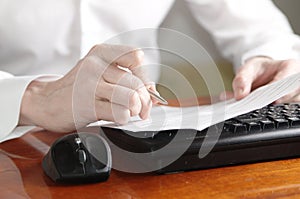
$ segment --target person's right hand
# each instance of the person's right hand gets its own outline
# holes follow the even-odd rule
[[[143,51],[131,47],[114,45],[102,44],[94,46],[86,56],[81,60],[77,64],[71,71],[59,80],[50,82],[33,81],[28,87],[23,97],[19,122],[20,125],[35,125],[51,131],[60,132],[69,132],[85,126],[90,123],[100,120],[108,120],[123,124],[127,123],[130,117],[138,115],[143,119],[148,118],[152,104],[149,94],[146,87],[156,91],[155,86],[152,82],[148,81],[145,72],[141,66],[143,59]],[[119,66],[126,68],[129,72]]]
[[[300,72],[300,62],[296,60],[288,59],[290,60],[274,60],[270,58],[261,56],[257,56],[249,59],[240,67],[235,76],[232,83],[233,92],[228,91],[221,93],[220,98],[222,100],[233,98],[233,97],[237,100],[242,99],[250,94],[254,90],[260,87],[277,81],[288,77],[289,76]],[[300,88],[299,88],[282,97],[273,103],[285,103],[300,102]]]

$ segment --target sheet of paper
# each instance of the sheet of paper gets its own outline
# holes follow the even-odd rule
[[[202,130],[210,126],[223,121],[265,106],[300,87],[300,73],[291,76],[287,78],[259,88],[255,90],[249,95],[243,99],[238,101],[232,100],[204,106],[182,107],[176,107],[158,106],[153,108],[151,112],[151,119],[145,120],[141,120],[137,117],[133,117],[129,123],[121,126],[110,122],[100,122],[98,125],[114,128],[118,128],[135,132],[140,131],[158,131],[172,129],[193,129]]]

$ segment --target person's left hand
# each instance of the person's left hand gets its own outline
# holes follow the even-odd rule
[[[283,79],[289,76],[300,72],[300,62],[295,60],[273,60],[269,58],[265,57],[255,57],[250,59],[242,66],[238,70],[234,79],[232,83],[233,92],[225,92],[220,95],[221,100],[229,99],[234,97],[237,101],[245,97],[253,90],[257,88],[266,84],[274,82],[278,80]],[[275,103],[300,102],[300,88],[290,93],[275,101]]]

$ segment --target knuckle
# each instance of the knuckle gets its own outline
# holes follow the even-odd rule
[[[120,112],[119,111],[117,115],[115,115],[115,122],[120,124],[124,124],[128,123],[130,117],[130,113],[129,109],[124,108],[124,110],[123,108]]]
[[[144,52],[140,49],[134,49],[131,53],[132,57],[133,65],[136,66],[142,65],[144,58]]]
[[[91,56],[88,56],[83,59],[83,63],[86,65],[93,65],[97,63],[97,58],[95,56],[89,55]]]
[[[96,54],[94,53],[97,52],[99,48],[99,45],[101,44],[96,44],[92,46],[88,53],[88,55]]]
[[[130,94],[129,99],[129,107],[132,107],[136,105],[137,103],[138,105],[139,100],[139,96],[137,92],[135,91],[134,91]]]
[[[91,52],[94,52],[100,50],[104,47],[104,44],[96,44],[91,48]]]
[[[137,77],[132,75],[131,78],[132,76],[131,82],[130,80],[130,85],[131,89],[135,90],[136,91],[140,90],[139,89],[144,87],[144,85],[142,81],[138,78]]]
[[[92,55],[97,56],[103,58],[105,58],[106,53],[105,52],[110,50],[111,46],[111,45],[106,44],[102,43],[100,44],[95,44],[91,49],[88,54],[88,55]]]
[[[109,67],[103,60],[98,57],[94,55],[89,55],[82,60],[82,64],[87,71],[88,72],[92,73],[97,74],[100,72],[104,73],[103,72]]]
[[[86,56],[88,57],[84,58],[83,62],[84,66],[85,67],[95,70],[95,68],[100,68],[98,67],[103,65],[102,64],[101,59],[100,59],[96,56]]]

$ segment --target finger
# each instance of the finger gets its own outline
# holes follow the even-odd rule
[[[274,62],[273,66],[274,68],[277,67],[278,69],[277,73],[274,76],[271,82],[269,83],[273,83],[279,80],[286,78],[292,74],[297,73],[295,72],[299,71],[299,63],[294,60],[286,60],[282,61],[278,61]],[[294,96],[298,96],[300,92],[300,89],[297,89],[297,90],[286,95],[275,101],[275,103],[286,103],[293,102],[298,98]]]
[[[146,119],[149,117],[151,108],[152,106],[152,102],[149,94],[144,84],[139,78],[134,75],[119,68],[115,67],[108,67],[103,76],[104,80],[112,84],[117,84],[131,89],[137,92],[139,95],[141,101],[142,107],[140,114],[141,119]]]
[[[111,84],[104,81],[102,81],[98,84],[97,88],[96,95],[98,99],[102,99],[102,98],[106,99],[112,103],[121,105],[129,109],[131,114],[131,116],[135,116],[139,114],[141,111],[142,106],[140,98],[138,94],[135,90],[129,89],[129,88],[114,84]]]
[[[147,86],[144,83],[141,79],[136,76],[135,75],[116,67],[108,67],[103,76],[104,80],[113,84],[118,84],[127,87],[136,91],[140,90],[141,88],[141,93],[145,95],[147,101],[148,100],[147,95],[149,95],[148,91],[147,90],[149,89],[156,93],[156,94],[160,95],[156,89],[155,83],[153,82],[148,82]],[[149,97],[152,101],[152,103],[157,104],[159,101],[154,98],[150,98],[150,95]]]
[[[132,68],[131,69],[131,70],[133,74],[141,79],[145,85],[155,85],[155,82],[151,80],[149,75],[148,73],[147,66],[139,65],[141,66],[139,66]]]
[[[300,88],[297,89],[297,90],[286,95],[275,101],[275,103],[283,103],[296,102],[299,98],[300,92]]]
[[[286,60],[282,61],[278,61],[274,62],[273,67],[273,68],[277,67],[278,69],[277,73],[274,76],[271,82],[269,83],[272,83],[281,79],[283,79],[287,77],[300,71],[299,68],[299,63],[297,61],[293,60]]]
[[[144,59],[144,53],[141,49],[128,46],[117,45],[101,44],[102,45],[98,45],[94,46],[90,52],[93,54],[95,54],[109,64],[116,66],[119,66],[127,68],[136,76],[140,78],[146,85],[154,82],[149,79],[149,76],[145,67],[141,67]]]
[[[240,99],[248,95],[252,90],[270,82],[275,74],[278,68],[275,62],[271,59],[267,57],[254,57],[250,59],[241,67],[233,81],[233,88],[235,96],[236,99]]]
[[[228,100],[234,98],[234,93],[231,91],[226,91],[222,92],[219,96],[219,99],[222,101]]]
[[[111,121],[115,122],[119,124],[127,124],[130,118],[130,110],[125,107],[124,106],[108,102],[109,101],[96,100],[95,104],[96,108],[96,113],[98,120],[104,120]]]
[[[295,96],[294,97],[290,102],[295,102],[299,103],[300,101],[300,94],[299,94]]]
[[[239,100],[243,98],[249,94],[251,92],[252,84],[256,76],[252,66],[248,64],[246,65],[244,65],[237,73],[232,83],[232,87],[233,89],[235,99]]]
[[[112,66],[110,65],[105,71],[103,74],[103,76],[104,80],[112,84],[116,84],[121,85],[125,87],[132,88],[130,89],[136,90],[140,89],[144,87],[146,90],[144,83],[137,77],[133,74],[117,67]]]
[[[94,46],[89,53],[90,54],[94,54],[98,56],[106,62],[113,65],[117,65],[131,69],[135,67],[140,66],[142,63],[144,58],[144,54],[142,50],[141,49],[128,46],[116,45],[103,44],[99,44],[99,45]]]
[[[140,92],[145,93],[145,91],[140,89],[136,92],[138,92],[141,100],[142,106],[142,108],[139,116],[143,119],[145,119],[149,118],[151,109],[153,104],[152,103],[151,98],[150,100],[150,96],[147,90],[146,93],[147,91],[147,95],[143,94],[140,94],[142,93]]]
[[[143,60],[143,52],[139,49],[134,48],[126,46],[111,45],[104,44],[98,45],[93,47],[89,53],[89,55],[96,55],[112,66],[116,66],[114,68],[119,69],[118,72],[121,70],[117,66],[120,66],[125,67],[131,70],[133,68],[141,65]],[[133,87],[140,95],[140,97],[142,104],[142,109],[140,115],[141,119],[145,119],[149,117],[152,104],[149,94],[144,86],[142,81],[137,81],[138,78],[132,78],[137,76],[132,75],[130,79],[129,73],[121,77],[123,78],[115,78],[118,80],[118,84],[122,84],[122,82],[126,82],[126,80],[130,80],[128,82],[131,86],[129,88]],[[107,70],[114,67],[106,67]],[[110,82],[115,82],[113,81],[107,80]],[[123,85],[129,85],[124,83]],[[137,84],[138,86],[134,85]]]

